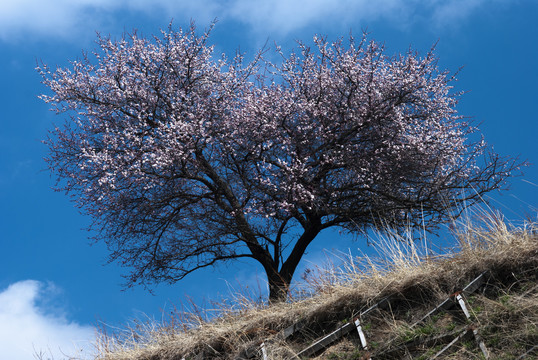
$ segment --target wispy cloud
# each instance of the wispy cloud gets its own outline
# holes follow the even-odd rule
[[[452,23],[457,23],[470,17],[473,15],[477,15],[485,10],[508,4],[515,5],[519,0],[506,1],[508,0],[432,0],[426,8],[429,12],[430,17],[433,23],[438,27],[442,27]]]
[[[362,20],[375,20],[379,18],[396,19],[397,15],[408,14],[410,9],[402,0],[378,0],[374,2],[370,0],[302,0],[294,1],[280,0],[255,2],[247,0],[235,0],[229,8],[228,15],[233,18],[248,24],[255,31],[275,31],[281,33],[285,33],[317,23],[346,25],[352,22],[356,23]]]
[[[91,343],[95,337],[95,331],[93,327],[82,325],[67,319],[61,308],[48,306],[53,300],[57,300],[58,290],[51,284],[46,285],[40,282],[32,280],[27,280],[12,284],[0,292],[0,343],[1,355],[2,359],[19,360],[27,360],[34,359],[35,354],[44,354],[43,358],[63,359],[68,355],[76,355],[84,359],[84,354],[88,355],[91,348]]]
[[[93,12],[98,11],[109,12],[114,9],[113,1],[109,3],[105,0],[82,0],[78,1],[62,0],[40,1],[42,0],[19,0],[15,1],[4,1],[0,2],[0,39],[7,40],[12,39],[16,40],[25,36],[50,36],[63,38],[67,38],[77,33],[79,29],[98,24],[94,17],[90,16]]]
[[[428,19],[432,26],[460,21],[477,12],[500,3],[511,3],[507,0],[380,0],[375,1],[367,0],[261,0],[257,1],[245,0],[157,0],[150,2],[142,0],[47,0],[0,1],[0,40],[19,39],[23,35],[69,38],[82,32],[108,29],[110,24],[125,26],[122,22],[128,14],[138,14],[144,16],[159,16],[167,21],[173,18],[179,21],[194,19],[201,24],[205,24],[214,18],[241,22],[249,27],[254,33],[276,33],[283,35],[295,30],[318,24],[348,27],[352,24],[377,20],[385,20],[394,26],[406,26],[418,19]]]

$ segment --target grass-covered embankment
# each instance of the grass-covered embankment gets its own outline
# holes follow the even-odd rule
[[[310,289],[316,295],[296,295],[299,299],[268,306],[237,297],[232,306],[225,305],[218,309],[219,315],[206,321],[201,313],[180,313],[165,323],[139,323],[115,334],[102,330],[97,346],[97,359],[104,360],[130,359],[135,360],[227,359],[257,358],[292,359],[319,339],[359,316],[367,343],[367,351],[362,347],[357,330],[353,331],[316,352],[302,357],[320,359],[431,359],[479,359],[485,356],[472,332],[476,330],[489,358],[496,359],[538,358],[538,308],[538,226],[533,222],[517,227],[509,226],[498,216],[483,213],[475,222],[459,222],[455,225],[456,249],[444,254],[433,254],[419,241],[410,242],[404,236],[385,234],[377,243],[381,256],[348,260],[342,267],[316,271],[309,281]],[[486,274],[483,283],[474,293],[463,293],[470,320],[462,313],[453,295],[482,273]],[[452,299],[452,308],[438,312],[424,319],[424,315],[448,298]],[[388,296],[390,301],[360,317],[361,313]],[[285,338],[283,330],[297,323],[302,329]]]

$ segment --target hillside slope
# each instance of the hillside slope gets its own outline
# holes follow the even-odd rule
[[[527,224],[519,228],[508,227],[498,216],[484,215],[480,225],[464,223],[458,225],[458,248],[449,254],[434,256],[415,242],[409,242],[397,235],[387,236],[382,240],[383,257],[353,259],[341,268],[319,273],[310,280],[311,290],[317,292],[302,299],[270,306],[237,301],[232,308],[221,308],[219,317],[204,321],[199,313],[180,314],[165,324],[138,324],[119,334],[102,333],[97,347],[99,360],[264,359],[397,359],[538,359],[538,227],[534,224]]]

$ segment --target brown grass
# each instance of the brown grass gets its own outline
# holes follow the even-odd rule
[[[167,360],[194,359],[235,359],[248,349],[255,349],[263,340],[270,359],[285,359],[290,358],[322,334],[335,328],[386,296],[392,295],[391,308],[372,313],[365,325],[365,330],[374,358],[381,358],[390,347],[406,346],[413,340],[445,335],[466,325],[464,321],[455,321],[452,315],[447,313],[415,328],[409,326],[446,297],[458,290],[483,271],[489,271],[491,284],[485,291],[468,299],[473,311],[474,320],[492,354],[497,358],[516,359],[515,354],[522,353],[538,342],[538,291],[536,287],[538,264],[538,225],[528,222],[518,226],[509,225],[498,213],[482,212],[468,217],[453,226],[458,247],[442,254],[436,254],[430,249],[426,240],[410,241],[411,234],[402,235],[386,232],[377,237],[376,244],[380,256],[373,257],[347,258],[342,266],[326,266],[316,269],[315,276],[306,277],[308,288],[296,292],[298,298],[315,291],[317,295],[268,307],[242,296],[217,307],[218,316],[210,316],[195,307],[188,312],[177,311],[174,317],[159,323],[152,321],[134,323],[122,330],[101,329],[97,345],[98,360]],[[357,339],[349,337],[318,355],[317,359],[360,359],[365,353],[359,349]],[[468,341],[458,345],[442,358],[480,358],[480,351]],[[306,325],[303,331],[285,341],[278,338],[279,331],[301,320]],[[427,358],[439,350],[439,344],[433,343],[412,356]]]

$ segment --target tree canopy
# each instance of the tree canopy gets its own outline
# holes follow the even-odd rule
[[[231,59],[216,56],[208,43],[210,31],[198,36],[194,26],[185,31],[170,28],[158,37],[144,38],[135,33],[116,40],[99,36],[97,50],[65,68],[38,67],[51,94],[41,96],[57,112],[71,115],[62,126],[56,127],[45,142],[49,148],[48,166],[58,177],[57,189],[66,190],[93,221],[96,240],[105,241],[111,251],[111,258],[132,269],[127,278],[129,283],[175,282],[198,269],[236,258],[254,258],[266,271],[272,301],[284,297],[305,250],[321,231],[334,226],[357,233],[382,223],[391,227],[420,226],[430,230],[480,199],[484,193],[503,187],[507,177],[518,167],[513,159],[503,158],[489,150],[475,128],[455,109],[460,95],[452,91],[453,74],[439,70],[433,49],[422,57],[413,50],[399,56],[387,56],[382,45],[366,39],[330,42],[316,36],[311,47],[301,42],[290,55],[276,48],[282,59],[278,64],[266,61],[262,51],[248,64],[240,54]]]

